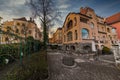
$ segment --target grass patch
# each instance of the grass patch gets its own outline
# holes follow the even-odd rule
[[[23,65],[21,66],[16,66],[13,70],[9,71],[5,77],[5,79],[3,80],[43,80],[47,78],[48,76],[48,67],[47,63],[46,58],[47,53],[44,51],[40,51],[42,52],[38,52],[31,55],[26,58],[23,59]]]

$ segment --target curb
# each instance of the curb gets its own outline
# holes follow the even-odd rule
[[[107,60],[103,60],[99,59],[99,61],[101,61],[109,63],[116,64],[115,62]]]
[[[75,68],[77,65],[76,61],[73,66],[70,66],[64,65],[62,62],[62,66],[66,68]]]

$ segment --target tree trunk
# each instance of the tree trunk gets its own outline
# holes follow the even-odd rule
[[[43,32],[44,38],[43,36],[44,44],[44,48],[46,51],[47,47],[47,30],[45,22],[44,24],[44,28]]]

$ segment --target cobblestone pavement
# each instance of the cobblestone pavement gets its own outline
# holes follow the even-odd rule
[[[57,53],[51,52],[53,53],[49,52],[51,53],[48,52],[48,62],[50,74],[49,80],[120,80],[120,72],[115,66],[111,64],[98,61],[93,61],[85,60],[82,58],[78,58],[82,60],[81,62],[77,62],[76,65],[77,66],[72,67],[68,67],[62,64],[62,57],[66,55],[61,54],[56,52]]]
[[[110,55],[100,55],[99,58],[101,59],[110,61],[115,62],[114,55],[112,54]]]

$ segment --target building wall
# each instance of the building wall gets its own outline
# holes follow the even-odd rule
[[[120,39],[120,22],[118,22],[111,25],[117,29],[117,34],[119,41]]]
[[[116,28],[117,30],[117,34],[119,41],[120,39],[120,32],[119,34],[120,30],[120,27],[119,29],[120,25],[120,12],[117,13],[112,15],[106,18],[105,21],[106,23]]]
[[[53,35],[52,39],[50,41],[51,43],[62,44],[62,28],[58,28],[54,34]]]
[[[32,22],[25,20],[13,19],[13,21],[8,21],[4,22],[2,26],[2,30],[8,32],[15,34],[24,38],[27,38],[28,36],[32,36],[34,39],[39,40],[41,39],[40,31],[38,27],[37,29],[37,25],[33,22]],[[6,34],[2,34],[2,40],[1,41],[3,44],[8,43],[15,43],[19,42],[19,39],[18,39],[13,36],[8,35]]]
[[[49,43],[52,43],[50,44],[54,43],[54,42],[53,38],[49,38]]]

